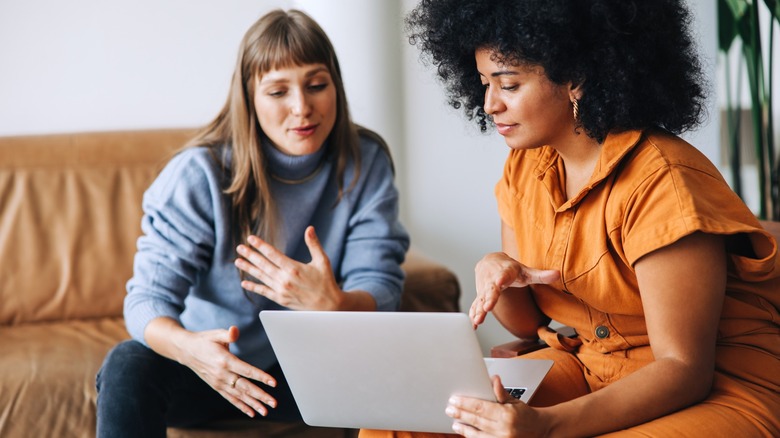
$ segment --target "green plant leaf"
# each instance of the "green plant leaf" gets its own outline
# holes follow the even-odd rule
[[[756,37],[761,35],[759,29],[757,6],[752,3],[745,0],[741,1],[745,6],[740,16],[738,16],[736,25],[741,39],[742,39],[743,45],[747,46],[749,50],[756,51],[758,46],[760,48],[760,38]],[[741,0],[726,0],[729,1],[739,1]],[[760,56],[760,52],[756,54]]]
[[[728,52],[730,49],[733,42],[739,34],[737,24],[739,15],[735,8],[729,3],[735,3],[735,0],[718,0],[719,49],[724,52]]]
[[[740,154],[744,145],[740,145],[739,136],[740,128],[739,117],[740,105],[732,102],[731,89],[741,90],[739,73],[735,84],[730,81],[728,55],[735,40],[741,40],[741,64],[746,69],[751,107],[751,121],[758,176],[759,206],[758,216],[765,219],[771,217],[776,220],[780,219],[780,188],[778,182],[780,171],[780,160],[775,160],[774,144],[773,107],[774,94],[772,90],[774,31],[774,21],[780,23],[780,0],[718,0],[718,34],[719,50],[725,54],[727,85],[727,127],[729,134],[730,167],[732,171],[733,185],[736,192],[741,195],[741,163]],[[765,7],[770,15],[768,35],[763,35],[759,21],[760,9]],[[762,47],[766,43],[768,47],[768,58],[764,59]],[[765,62],[769,71],[764,72]],[[742,72],[741,67],[737,67],[737,72]]]
[[[731,10],[734,17],[740,17],[744,15],[748,6],[752,3],[752,0],[724,0],[726,6]]]

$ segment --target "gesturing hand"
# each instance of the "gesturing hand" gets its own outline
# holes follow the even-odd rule
[[[509,287],[523,287],[533,284],[548,284],[557,280],[561,276],[557,270],[542,270],[529,268],[521,264],[503,252],[489,253],[477,263],[475,270],[477,295],[469,310],[469,315],[475,327],[484,322],[486,316],[495,306],[502,291]]]
[[[232,325],[228,330],[214,330],[192,333],[187,338],[187,344],[182,350],[185,355],[179,359],[185,365],[192,369],[196,374],[232,404],[250,417],[254,417],[255,411],[264,416],[268,413],[266,406],[276,407],[276,400],[251,381],[253,380],[262,382],[272,387],[276,387],[276,381],[272,376],[257,368],[239,359],[229,351],[228,346],[239,338],[239,329]]]
[[[261,283],[245,280],[240,284],[244,289],[266,297],[285,307],[297,310],[338,310],[345,294],[336,283],[329,260],[316,235],[313,227],[309,226],[304,233],[304,238],[313,260],[307,264],[300,263],[286,256],[271,245],[256,236],[249,236],[248,243],[252,246],[240,245],[236,249],[243,258],[238,258],[235,263],[237,267],[260,281]]]

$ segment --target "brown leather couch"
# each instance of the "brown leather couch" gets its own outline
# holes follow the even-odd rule
[[[0,311],[0,437],[87,437],[95,435],[95,376],[108,349],[128,336],[121,317],[126,282],[131,275],[136,239],[140,235],[141,201],[143,192],[175,149],[179,148],[193,131],[176,129],[10,137],[0,138]],[[402,302],[404,311],[458,311],[459,285],[452,271],[412,250],[404,266],[407,276]],[[354,431],[310,428],[302,424],[272,424],[265,422],[234,422],[209,425],[210,430],[169,430],[169,437],[246,436],[353,436]]]

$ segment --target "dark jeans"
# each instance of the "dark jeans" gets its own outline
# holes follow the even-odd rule
[[[132,340],[120,343],[109,352],[97,376],[96,385],[98,393],[97,404],[97,437],[166,437],[166,427],[194,427],[217,419],[249,418],[220,395],[189,368],[159,355],[139,342]],[[266,372],[275,377],[278,386],[272,388],[261,384],[257,384],[277,400],[277,408],[270,408],[267,417],[257,414],[255,418],[279,421],[300,421],[301,417],[283,374],[278,364]]]

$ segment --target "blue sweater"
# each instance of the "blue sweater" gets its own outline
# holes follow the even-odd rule
[[[133,277],[128,281],[124,309],[126,327],[133,338],[145,344],[144,331],[150,320],[159,317],[171,317],[191,331],[225,329],[234,324],[240,329],[240,339],[229,347],[239,358],[260,368],[266,368],[277,362],[258,316],[260,310],[284,308],[274,302],[242,289],[238,269],[233,265],[237,255],[232,235],[230,200],[223,192],[229,181],[206,148],[197,147],[184,150],[172,159],[145,193],[143,200],[142,236],[138,240]],[[366,138],[361,138],[361,173],[357,183],[336,205],[337,189],[335,158],[328,154],[326,145],[317,153],[305,156],[288,156],[269,146],[264,146],[270,172],[281,179],[296,180],[315,173],[314,177],[301,184],[290,184],[271,178],[271,189],[278,208],[284,248],[277,248],[291,258],[307,264],[311,258],[303,237],[305,228],[312,224],[330,260],[336,280],[344,291],[361,290],[369,292],[375,299],[378,310],[395,311],[399,304],[404,274],[400,267],[409,245],[408,235],[398,220],[398,195],[389,158],[380,146]],[[355,170],[353,165],[344,174],[344,188],[348,188]]]

